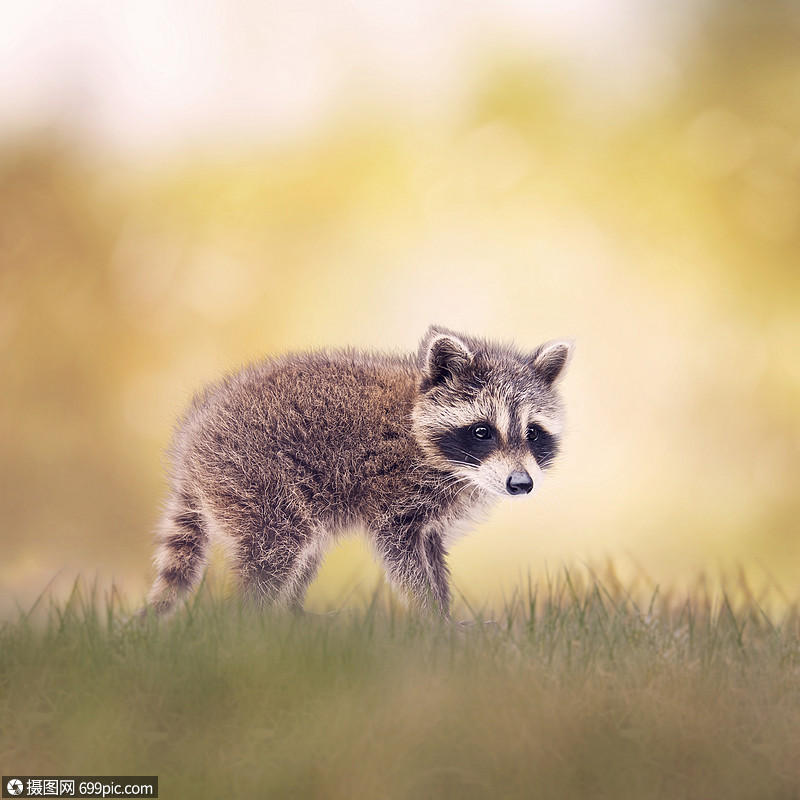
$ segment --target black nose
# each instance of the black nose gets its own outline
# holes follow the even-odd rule
[[[529,474],[525,471],[516,471],[511,473],[507,480],[506,485],[508,493],[512,495],[526,494],[531,492],[533,488],[533,481]]]

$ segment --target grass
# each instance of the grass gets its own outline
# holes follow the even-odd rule
[[[416,619],[378,593],[366,610],[303,618],[256,617],[206,591],[168,622],[126,623],[122,600],[114,594],[102,600],[77,584],[69,601],[46,603],[2,625],[0,635],[0,766],[4,775],[159,775],[161,798],[600,798],[800,798],[800,621],[791,607],[778,618],[767,614],[743,582],[713,595],[699,587],[685,596],[655,594],[638,604],[617,582],[564,571],[551,581],[522,588],[496,614],[461,608],[476,622],[445,627]]]

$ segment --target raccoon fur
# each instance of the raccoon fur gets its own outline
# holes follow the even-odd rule
[[[543,344],[531,354],[432,325],[414,357],[339,350],[293,354],[253,364],[207,388],[194,399],[176,430],[171,450],[171,489],[157,533],[156,578],[142,612],[166,613],[200,581],[212,541],[224,544],[245,600],[254,605],[300,608],[326,551],[343,531],[356,527],[364,529],[391,585],[421,610],[449,617],[450,593],[446,555],[454,537],[501,496],[530,494],[556,456],[563,425],[562,401],[555,387],[572,355],[572,342],[560,340]]]

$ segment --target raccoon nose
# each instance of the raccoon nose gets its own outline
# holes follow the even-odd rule
[[[506,487],[509,494],[514,495],[526,494],[531,492],[533,488],[533,481],[529,474],[525,471],[516,471],[511,473],[506,482]]]

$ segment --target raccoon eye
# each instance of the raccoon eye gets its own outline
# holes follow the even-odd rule
[[[483,440],[487,440],[492,438],[492,433],[490,427],[485,424],[480,423],[472,426],[470,430],[472,434],[476,439]]]
[[[528,441],[537,441],[539,438],[541,431],[541,429],[536,425],[528,427],[527,438]]]

